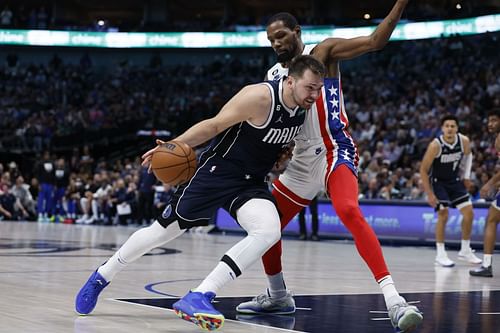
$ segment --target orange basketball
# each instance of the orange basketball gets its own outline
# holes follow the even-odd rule
[[[161,181],[175,186],[183,183],[189,180],[194,174],[197,164],[196,155],[193,149],[188,145],[179,141],[169,141],[160,146],[152,155],[151,168],[156,177]]]

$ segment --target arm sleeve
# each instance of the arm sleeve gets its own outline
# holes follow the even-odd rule
[[[464,179],[470,179],[471,175],[471,171],[473,155],[472,153],[471,153],[464,156],[464,174],[463,172]]]

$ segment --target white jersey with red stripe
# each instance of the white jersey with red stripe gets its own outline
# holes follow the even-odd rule
[[[340,77],[338,78],[325,78],[323,87],[320,96],[312,107],[307,113],[302,131],[296,136],[293,156],[286,170],[279,176],[279,181],[273,184],[274,188],[300,205],[305,206],[316,196],[318,192],[327,188],[326,184],[330,175],[339,165],[344,164],[357,174],[358,158],[357,148],[351,136],[347,130],[349,123],[345,109]],[[267,72],[268,79],[279,79],[283,76],[288,74],[288,69],[283,67],[278,63]],[[303,54],[309,54],[315,45],[305,45]]]

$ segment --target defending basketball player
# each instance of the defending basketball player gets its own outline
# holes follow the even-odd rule
[[[441,119],[441,129],[443,134],[431,141],[423,158],[420,169],[424,189],[427,195],[427,200],[430,206],[434,208],[438,215],[435,235],[437,254],[434,262],[444,267],[452,267],[456,264],[448,258],[445,248],[445,232],[449,207],[457,208],[462,215],[462,232],[461,249],[458,254],[458,259],[477,264],[482,260],[475,256],[470,246],[470,238],[472,230],[473,215],[472,202],[463,182],[470,182],[470,178],[472,162],[472,156],[469,138],[462,134],[458,133],[458,119],[453,115],[447,115]],[[461,173],[460,167],[462,159],[464,160],[463,175]]]
[[[219,208],[225,208],[238,222],[248,235],[224,254],[220,262],[201,284],[173,305],[174,309],[182,319],[193,322],[204,329],[211,330],[221,328],[225,317],[210,304],[220,288],[240,275],[247,268],[261,257],[281,237],[279,215],[273,199],[267,188],[265,177],[273,166],[284,145],[288,144],[302,128],[306,112],[318,97],[322,88],[325,71],[324,65],[310,56],[301,56],[292,61],[288,78],[246,86],[229,101],[215,117],[196,124],[176,139],[194,147],[216,137],[207,150],[201,155],[199,165],[192,179],[184,186],[178,189],[169,205],[153,224],[134,233],[112,257],[95,271],[77,295],[76,310],[79,314],[88,314],[94,309],[99,294],[119,271],[152,249],[178,237],[191,227],[206,225]],[[156,147],[143,155],[143,165],[149,164]]]
[[[370,36],[349,39],[329,38],[316,45],[304,45],[301,39],[301,28],[294,17],[287,13],[276,14],[269,21],[267,27],[267,35],[272,47],[278,56],[278,63],[268,71],[267,78],[278,80],[287,74],[291,59],[301,54],[311,54],[327,66],[327,75],[321,95],[307,115],[303,130],[296,138],[293,156],[286,170],[273,185],[273,195],[276,199],[281,216],[282,230],[296,214],[310,203],[320,190],[326,189],[332,201],[335,211],[353,236],[358,251],[369,267],[382,290],[393,326],[402,332],[410,332],[422,321],[423,316],[415,306],[408,305],[404,298],[400,296],[388,271],[379,242],[374,232],[365,220],[359,207],[358,198],[357,168],[358,158],[357,148],[347,129],[349,123],[344,106],[339,67],[339,61],[359,56],[365,53],[381,49],[388,41],[408,1],[398,0],[387,17],[382,21]],[[251,301],[240,304],[236,309],[243,313],[266,313],[283,314],[295,312],[295,303],[291,294],[286,290],[281,265],[281,242],[277,242],[263,257],[264,268],[270,285],[265,293],[256,297]]]
[[[500,170],[485,184],[483,186],[480,191],[481,196],[487,198],[492,192],[496,190],[497,194],[490,207],[487,215],[484,234],[483,255],[482,265],[478,268],[469,271],[471,276],[488,277],[493,277],[492,258],[495,246],[497,226],[500,221],[500,193],[499,189],[500,179]],[[488,132],[495,135],[495,148],[498,154],[500,154],[500,109],[494,109],[488,116]]]

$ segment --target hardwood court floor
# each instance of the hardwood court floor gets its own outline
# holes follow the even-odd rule
[[[140,259],[118,275],[102,294],[95,310],[90,316],[81,317],[74,313],[74,297],[89,275],[121,245],[136,228],[89,226],[11,222],[0,222],[0,332],[76,332],[81,333],[114,332],[201,332],[196,326],[178,319],[170,309],[171,304],[202,280],[216,264],[222,254],[240,239],[243,235],[210,235],[189,233]],[[291,316],[242,316],[235,313],[233,306],[263,291],[266,285],[261,264],[257,263],[236,280],[225,287],[218,295],[216,307],[228,318],[220,332],[337,332],[341,333],[360,332],[393,332],[378,287],[351,241],[332,241],[310,242],[286,239],[284,245],[284,266],[287,285],[296,294],[297,312]],[[494,267],[494,278],[471,278],[467,271],[474,266],[458,261],[454,268],[434,267],[434,249],[429,247],[387,247],[382,247],[391,272],[399,290],[409,301],[415,302],[424,313],[424,323],[417,332],[500,333],[500,264]],[[450,257],[456,259],[457,251],[449,251]]]

